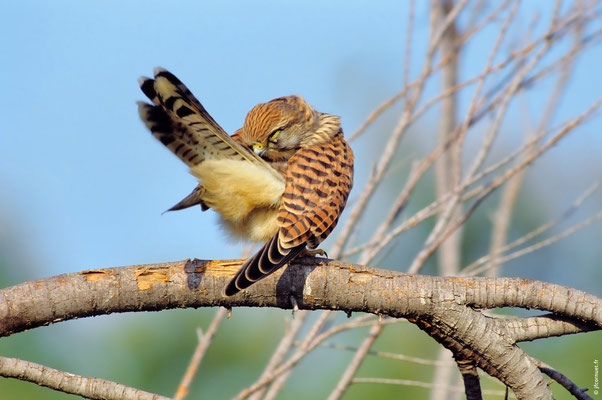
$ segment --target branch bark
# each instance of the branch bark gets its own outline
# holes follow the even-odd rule
[[[67,393],[95,399],[114,400],[134,399],[139,400],[170,400],[170,398],[147,392],[126,386],[117,383],[96,378],[91,378],[75,375],[34,363],[13,358],[0,357],[0,376],[9,377],[31,382],[36,384]]]
[[[515,343],[519,340],[547,337],[550,333],[571,333],[602,329],[602,300],[581,291],[543,282],[516,278],[460,278],[411,275],[375,269],[337,261],[314,258],[304,258],[234,297],[223,297],[223,288],[241,265],[242,260],[209,261],[195,260],[83,271],[21,284],[0,291],[0,337],[36,327],[74,318],[128,311],[153,311],[176,308],[224,306],[228,308],[238,306],[292,308],[291,296],[299,308],[307,310],[322,309],[371,313],[409,319],[463,360],[471,360],[474,364],[513,389],[518,398],[550,398],[551,394],[539,370]],[[503,320],[488,317],[476,309],[487,309],[496,307],[520,307],[544,310],[563,318],[540,318],[536,320],[539,329],[523,328],[512,318],[506,325]]]

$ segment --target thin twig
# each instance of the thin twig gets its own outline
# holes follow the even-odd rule
[[[578,400],[594,400],[586,392],[561,373],[553,369],[542,367],[540,367],[540,371],[547,375],[562,386]]]
[[[329,318],[330,319],[333,315],[331,311],[323,311],[308,333],[305,338],[295,350],[291,358],[298,356],[302,356],[308,353],[310,345],[312,341]],[[280,374],[274,381],[265,397],[265,400],[271,400],[276,398],[277,393],[281,390],[293,369],[290,369]]]
[[[435,366],[444,364],[445,365],[452,365],[456,364],[450,361],[446,362],[441,362],[437,360],[433,360],[416,357],[409,356],[402,354],[387,352],[377,351],[373,350],[369,350],[368,355],[377,357],[382,358],[395,359],[393,360],[405,361],[418,364],[423,365]],[[358,347],[349,346],[333,343],[324,343],[319,346],[324,347],[340,350],[354,352],[354,353],[358,351]]]
[[[601,212],[573,226],[558,234],[527,247],[498,258],[499,263],[503,263],[522,256],[550,245],[586,227],[596,221],[602,219],[602,212]],[[474,270],[469,274],[473,276],[495,267],[490,263]]]
[[[467,3],[467,0],[460,0],[450,12],[446,19],[437,32],[431,33],[426,58],[415,90],[390,138],[384,149],[383,154],[372,175],[369,179],[362,192],[346,223],[333,246],[332,251],[340,254],[345,246],[354,228],[368,203],[382,179],[395,153],[399,143],[409,124],[412,111],[420,97],[427,78],[431,70],[431,66],[436,48],[444,32]]]
[[[415,10],[415,0],[410,0],[408,15],[408,19],[406,33],[405,52],[404,63],[403,78],[403,82],[404,88],[407,88],[409,84],[410,69],[410,65],[412,45]],[[406,101],[408,100],[406,97]]]
[[[462,127],[451,135],[444,141],[430,154],[421,161],[411,175],[389,214],[377,230],[368,246],[376,246],[369,253],[365,253],[362,257],[362,261],[369,262],[384,246],[382,239],[386,231],[396,218],[403,206],[407,201],[411,192],[421,177],[435,160],[436,161],[444,151],[461,137],[463,132],[471,125],[477,121],[473,118],[467,118]],[[477,103],[476,99],[482,85],[486,77],[494,71],[496,67],[490,67],[501,41],[502,33],[490,53],[487,64],[483,73],[472,80],[479,80],[479,85],[477,88],[470,107],[469,115],[474,114],[474,108]],[[445,89],[442,95],[437,96],[433,99],[425,104],[411,119],[417,118],[421,112],[423,112],[437,101],[445,98],[456,92],[461,85],[457,85],[452,88]],[[504,25],[506,27],[512,19],[515,11],[514,7]],[[458,195],[464,190],[463,187],[452,194]],[[452,197],[445,196],[445,202]],[[497,68],[502,68],[498,64]]]
[[[507,244],[500,249],[500,254],[513,249],[534,238],[555,226],[573,214],[581,205],[589,197],[596,191],[599,186],[599,182],[596,182],[591,186],[581,195],[577,198],[573,204],[558,217],[542,225],[528,233]],[[490,255],[486,255],[469,264],[462,272],[462,275],[476,275],[474,271],[480,266],[489,262],[490,260]]]
[[[365,358],[369,353],[370,349],[383,330],[384,325],[380,323],[376,323],[370,330],[368,335],[364,339],[353,358],[347,367],[341,378],[332,393],[329,395],[328,400],[337,400],[342,397],[351,383],[354,376]]]
[[[579,116],[566,125],[564,129],[559,132],[550,139],[543,145],[536,150],[532,154],[517,165],[507,171],[502,175],[495,178],[477,198],[473,203],[471,207],[430,245],[425,247],[416,258],[409,271],[411,273],[416,273],[437,248],[444,239],[467,220],[486,197],[505,182],[532,162],[542,154],[557,143],[563,137],[581,123],[588,116],[597,109],[602,101],[602,97],[596,100],[592,106]]]
[[[372,260],[376,255],[390,240],[424,219],[412,218],[411,224],[399,227],[395,234],[388,235],[383,242],[386,231],[394,221],[405,204],[415,185],[441,153],[457,139],[460,132],[459,130],[444,146],[438,147],[421,161],[416,168],[416,173],[411,175],[387,217],[379,227],[370,242],[356,247],[344,254],[349,255],[379,245],[363,256],[361,260]],[[481,81],[492,73],[504,67],[518,57],[523,57],[540,42],[550,36],[544,34],[513,53],[504,60],[496,65],[487,69],[480,74],[450,89],[446,90],[429,100],[411,116],[410,124],[431,107],[439,101],[449,96],[458,90],[475,82]],[[468,183],[471,185],[505,165],[526,151],[525,146],[475,175]],[[534,80],[539,79],[551,72],[556,68],[565,64],[575,53],[574,47],[569,53],[553,63],[532,77],[521,82],[520,89],[532,85]],[[483,106],[469,119],[469,126],[475,124],[500,103],[504,97],[503,94]],[[576,15],[559,24],[558,31],[579,19]],[[593,43],[594,33],[582,41],[582,46]],[[454,191],[454,195],[460,193],[469,185],[465,185]],[[463,196],[463,200],[476,196],[475,190],[468,196]],[[483,189],[478,187],[477,192]],[[450,198],[446,196],[446,201]]]
[[[543,362],[532,357],[533,362],[538,366],[540,370],[562,386],[574,396],[579,400],[594,400],[586,392],[587,389],[582,389],[573,382],[567,377],[553,368],[549,365]]]
[[[435,186],[437,198],[443,197],[460,183],[462,158],[462,134],[435,161]],[[460,48],[457,44],[458,30],[455,23],[452,23],[441,41],[440,45],[442,56],[451,60],[441,72],[443,90],[448,90],[457,84],[458,69]],[[443,244],[439,256],[439,270],[441,275],[448,276],[455,275],[459,268],[460,252],[460,230],[458,230]],[[443,99],[441,105],[441,114],[439,120],[439,143],[443,146],[453,138],[456,124],[457,100],[457,92],[453,92],[453,94]],[[439,20],[448,13],[453,5],[453,1],[447,0],[440,0],[432,5],[438,10]],[[459,213],[460,209],[456,209],[455,214]]]
[[[216,313],[205,334],[199,328],[198,331],[199,341],[184,375],[178,388],[174,396],[174,400],[183,400],[189,392],[190,385],[206,352],[209,347],[214,336],[220,324],[220,323],[227,314],[227,309],[222,307]]]
[[[513,79],[505,93],[494,119],[484,137],[483,142],[466,175],[464,182],[471,180],[481,166],[490,150],[494,140],[497,136],[502,120],[505,115],[508,106],[515,93],[519,90],[521,82],[524,78],[535,66],[547,51],[551,44],[551,40],[547,39],[544,45],[530,61],[520,71]],[[453,231],[449,230],[443,231],[453,216],[453,212],[461,198],[461,191],[449,201],[442,215],[426,240],[423,248],[415,258],[409,269],[410,273],[418,273],[430,255],[461,225],[455,225]],[[466,130],[470,121],[470,117],[473,113],[473,106],[471,106],[460,134],[462,136]],[[446,232],[444,238],[442,232]]]
[[[372,241],[357,246],[350,249],[343,254],[344,257],[348,257],[359,252],[371,249],[370,257],[363,258],[369,261],[395,238],[429,218],[437,214],[440,208],[452,195],[457,194],[460,190],[464,190],[465,186],[462,186],[440,199],[435,200],[405,220],[386,235],[382,233],[377,242]],[[547,132],[543,132],[531,140],[520,148],[474,176],[472,180],[465,184],[470,186],[483,179],[500,169],[504,167],[526,152],[527,148],[547,135]],[[398,200],[408,200],[410,192],[406,193],[406,190],[413,188],[421,174],[424,173],[438,153],[433,152],[413,168],[416,172],[411,174],[402,192],[403,196],[399,195]],[[486,185],[481,185],[472,189],[462,197],[462,201],[466,201],[476,197],[486,189]],[[488,260],[488,255],[482,258]],[[523,239],[526,241],[532,237]],[[535,231],[532,236],[536,236]],[[483,260],[479,258],[479,263]]]
[[[502,194],[500,204],[494,218],[491,238],[490,253],[491,264],[487,271],[488,276],[496,276],[501,264],[499,257],[506,240],[510,224],[510,220],[517,200],[519,191],[522,184],[525,171],[522,171],[509,181]],[[572,71],[572,66],[575,61],[575,56],[569,58],[569,62],[565,63],[551,96],[549,96],[537,129],[538,132],[543,132],[549,124],[551,119],[559,104],[561,96],[565,89]],[[573,50],[569,54],[577,55],[581,47],[581,40],[583,24],[577,24]],[[527,147],[533,149],[534,144]]]
[[[374,378],[354,378],[352,383],[377,384],[388,384],[395,385],[412,386],[424,388],[429,389],[433,389],[439,385],[437,384],[412,380],[400,379]],[[495,396],[504,396],[506,391],[493,390],[483,390],[483,394]],[[450,386],[444,385],[447,391],[463,393],[465,388],[461,386]],[[511,397],[515,398],[514,396]]]
[[[282,337],[278,346],[272,355],[264,370],[259,378],[261,380],[270,374],[276,367],[282,363],[294,343],[294,341],[310,313],[306,310],[302,310],[297,312]],[[265,391],[265,388],[258,391],[251,396],[250,400],[260,400]]]
[[[256,382],[252,385],[243,390],[234,397],[235,400],[241,400],[246,398],[253,393],[269,384],[279,376],[297,365],[299,361],[326,339],[343,331],[369,325],[370,326],[374,324],[375,320],[370,320],[374,316],[368,315],[364,315],[346,323],[340,324],[319,335],[312,341],[304,352],[295,353],[285,362],[273,370],[271,374]]]

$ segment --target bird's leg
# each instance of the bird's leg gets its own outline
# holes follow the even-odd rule
[[[291,295],[290,298],[291,303],[292,307],[292,316],[294,320],[295,312],[300,310],[297,302],[294,296]]]
[[[310,250],[306,248],[305,247],[300,254],[301,257],[315,257],[319,255],[323,257],[328,258],[327,254],[324,250],[320,249]]]

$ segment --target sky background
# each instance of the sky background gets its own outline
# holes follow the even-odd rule
[[[225,245],[225,235],[216,228],[215,215],[192,210],[160,215],[189,192],[195,183],[183,164],[149,135],[137,116],[135,102],[144,98],[136,82],[140,75],[151,75],[155,66],[167,67],[189,86],[218,122],[230,133],[242,125],[246,112],[254,105],[282,95],[301,94],[319,110],[341,115],[345,132],[354,132],[373,109],[401,89],[406,17],[406,2],[376,2],[368,8],[361,2],[292,3],[262,2],[174,2],[168,7],[158,2],[121,2],[95,3],[24,1],[0,5],[2,68],[0,82],[4,95],[0,98],[3,122],[0,132],[0,200],[2,225],[11,229],[7,239],[31,258],[32,263],[45,265],[36,275],[46,276],[94,267],[183,259],[194,255],[204,258],[237,258],[240,246]],[[602,81],[596,78],[602,54],[597,46],[579,61],[569,100],[561,103],[558,122],[584,111],[602,92]],[[591,123],[584,134],[574,135],[543,163],[556,164],[597,162],[602,139]],[[480,37],[461,61],[462,75],[471,77],[483,67],[477,61],[487,57],[496,29]],[[356,156],[356,190],[366,180],[366,171],[382,149],[374,141],[362,140],[353,145]],[[428,28],[418,22],[414,36],[412,75],[418,74]],[[532,6],[544,19],[550,10],[535,1],[518,20],[517,26],[527,26]],[[424,21],[427,10],[419,5],[416,11],[416,21]],[[525,104],[537,113],[537,101]],[[417,138],[428,143],[435,134]],[[510,44],[520,39],[510,31]],[[580,194],[568,192],[568,200]]]
[[[184,164],[153,138],[138,118],[135,102],[145,99],[137,84],[138,76],[151,75],[154,67],[161,66],[178,75],[226,131],[232,132],[241,126],[247,111],[254,105],[283,95],[300,94],[320,111],[340,115],[346,134],[354,132],[375,108],[401,89],[408,3],[396,1],[337,1],[275,2],[116,1],[94,2],[58,1],[21,1],[0,3],[0,119],[0,250],[7,261],[4,281],[6,285],[86,269],[180,260],[192,257],[207,259],[239,258],[240,244],[229,242],[212,212],[201,213],[197,208],[161,215],[164,211],[190,192],[196,183]],[[527,175],[525,194],[543,221],[559,214],[595,180],[602,178],[602,139],[599,113],[538,162]],[[536,260],[549,262],[549,270],[536,276],[601,295],[599,226],[583,231]],[[602,95],[602,81],[599,76],[602,51],[598,45],[579,59],[570,88],[553,120],[557,123],[578,115]],[[351,145],[356,155],[356,185],[350,201],[356,198],[397,116],[398,107]],[[536,117],[552,87],[543,85],[513,105],[500,142],[502,149],[514,148],[522,139],[525,113]],[[499,28],[499,23],[474,40],[461,57],[461,77],[473,76],[481,70]],[[537,12],[544,28],[551,11],[547,1],[532,1],[523,7],[502,53],[523,40],[521,33]],[[428,31],[425,3],[417,2],[411,75],[414,79],[420,71]],[[428,114],[414,128],[407,146],[426,147],[436,138],[436,114]],[[598,193],[582,208],[580,217],[592,215],[602,209],[602,198]],[[574,275],[575,259],[582,261],[584,273]],[[438,92],[435,84],[427,86],[425,99]],[[461,97],[461,108],[467,106],[472,90]],[[517,267],[511,275],[532,276]]]

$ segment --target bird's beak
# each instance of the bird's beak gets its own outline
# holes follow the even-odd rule
[[[266,151],[266,147],[263,145],[259,143],[257,143],[253,145],[253,149],[254,153],[261,157],[265,152]]]

